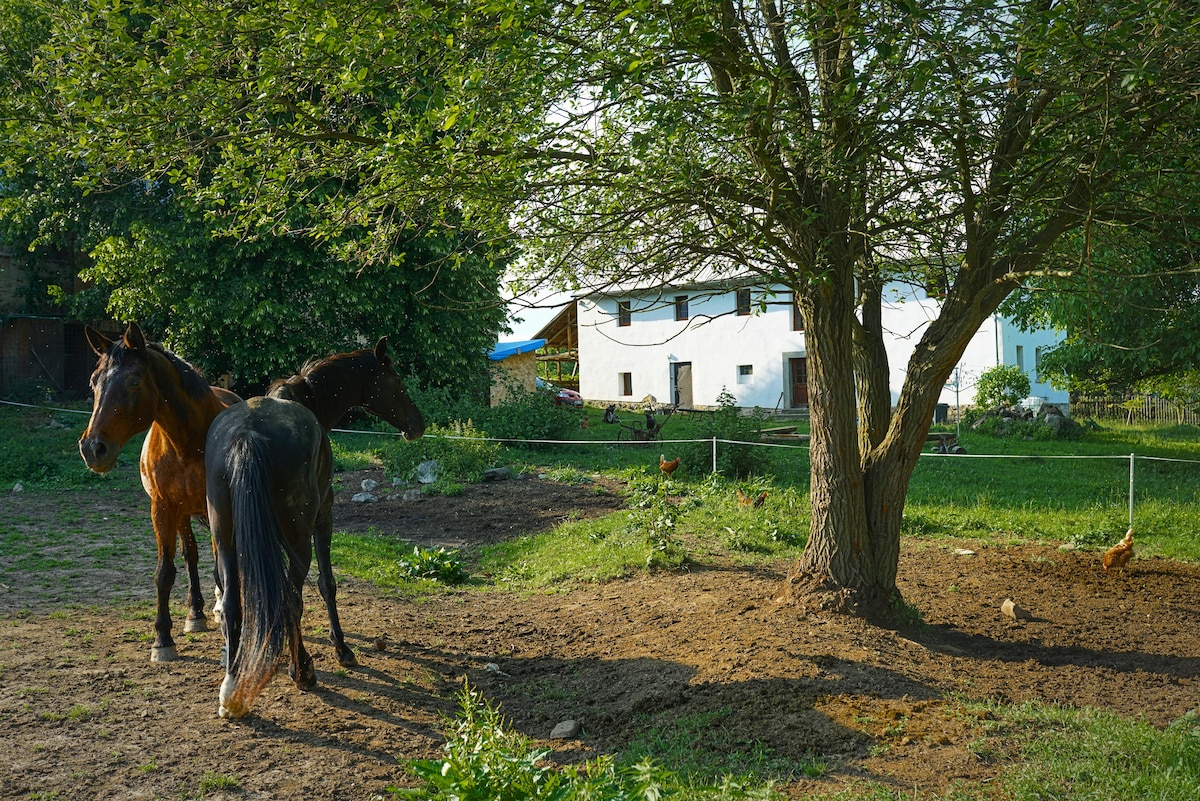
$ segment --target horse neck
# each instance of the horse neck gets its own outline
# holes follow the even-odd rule
[[[361,391],[357,392],[350,391],[352,382],[329,381],[327,376],[319,367],[304,376],[293,376],[269,392],[270,396],[300,403],[310,410],[324,429],[328,431],[352,408],[362,402]]]
[[[154,412],[154,422],[181,453],[198,449],[202,450],[209,426],[214,418],[224,407],[210,391],[197,398],[187,392],[179,370],[188,368],[177,367],[168,357],[160,354],[152,355],[156,386],[160,396]]]

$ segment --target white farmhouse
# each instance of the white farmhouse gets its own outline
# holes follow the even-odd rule
[[[536,334],[549,348],[568,350],[578,363],[580,392],[590,403],[637,403],[651,395],[660,403],[696,409],[713,406],[723,389],[734,396],[739,406],[781,411],[805,409],[808,401],[804,326],[787,289],[734,282],[715,282],[657,289],[580,295]],[[940,399],[949,406],[968,405],[974,400],[974,382],[983,371],[1000,364],[1014,365],[1029,373],[1033,396],[1067,407],[1067,394],[1036,381],[1038,355],[1061,338],[1054,331],[1021,332],[1012,322],[993,314],[977,332]],[[883,318],[894,402],[904,381],[908,361],[928,322],[936,316],[939,302],[919,289],[896,283],[887,288]]]

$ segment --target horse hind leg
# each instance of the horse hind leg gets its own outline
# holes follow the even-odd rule
[[[296,641],[299,647],[294,647],[289,668],[289,675],[299,690],[304,691],[313,691],[318,685],[313,660],[304,647],[298,634]]]
[[[331,565],[331,554],[332,520],[318,522],[316,535],[314,539],[314,547],[318,570],[318,585],[327,609],[330,625],[330,640],[334,648],[338,664],[344,667],[354,666],[359,663],[350,647],[346,644],[336,605],[337,588]]]

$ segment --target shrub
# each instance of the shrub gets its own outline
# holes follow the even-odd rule
[[[459,693],[460,715],[449,723],[443,759],[420,759],[409,762],[408,770],[425,784],[418,788],[388,788],[396,796],[429,801],[551,801],[627,801],[634,799],[682,798],[732,801],[738,799],[766,801],[778,797],[769,785],[757,786],[730,776],[714,786],[696,786],[648,758],[626,765],[604,755],[594,761],[556,769],[549,759],[550,749],[536,747],[532,740],[506,727],[498,709],[468,686]]]
[[[759,442],[766,415],[757,407],[747,416],[736,404],[736,398],[724,388],[717,398],[718,408],[713,412],[703,415],[693,430],[695,438],[713,438],[738,442],[755,443]],[[762,472],[767,467],[765,450],[749,444],[743,445],[720,441],[717,445],[716,472],[728,478],[742,478]],[[692,467],[712,464],[711,444],[706,443],[695,443],[684,449],[683,463]]]
[[[483,434],[474,427],[469,419],[464,423],[453,423],[447,426],[434,424],[427,427],[425,437],[409,442],[398,438],[380,448],[380,456],[386,475],[414,480],[419,465],[429,459],[438,462],[438,480],[457,483],[475,483],[482,480],[484,470],[500,465],[500,445],[483,439]]]
[[[976,385],[976,405],[986,409],[1004,405],[1012,406],[1029,395],[1031,387],[1028,375],[1018,367],[1009,365],[999,365],[981,373]]]
[[[416,579],[427,579],[446,584],[459,584],[465,582],[468,576],[462,565],[458,552],[441,547],[433,549],[414,546],[413,551],[400,557],[398,561],[401,575]]]
[[[548,439],[566,439],[578,430],[581,411],[558,406],[549,392],[536,391],[531,393],[514,393],[509,395],[507,401],[482,413],[478,419],[489,436],[507,439],[529,440]]]
[[[453,423],[480,418],[487,408],[482,399],[474,396],[456,387],[425,387],[411,379],[406,381],[406,388],[412,400],[421,412],[427,424],[447,426]]]

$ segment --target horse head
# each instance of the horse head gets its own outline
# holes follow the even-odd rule
[[[406,440],[415,440],[423,435],[425,426],[422,415],[409,396],[400,377],[396,374],[391,358],[387,352],[387,337],[381,337],[374,348],[374,355],[380,365],[380,369],[366,390],[362,406],[370,412],[391,424],[400,431]]]
[[[152,424],[158,395],[153,386],[153,375],[148,365],[149,356],[145,338],[137,323],[130,323],[124,335],[114,342],[90,326],[84,328],[89,345],[100,359],[90,379],[93,396],[93,409],[89,423],[79,442],[80,453],[86,465],[96,473],[105,473],[112,469],[122,447],[131,437],[148,429]]]

